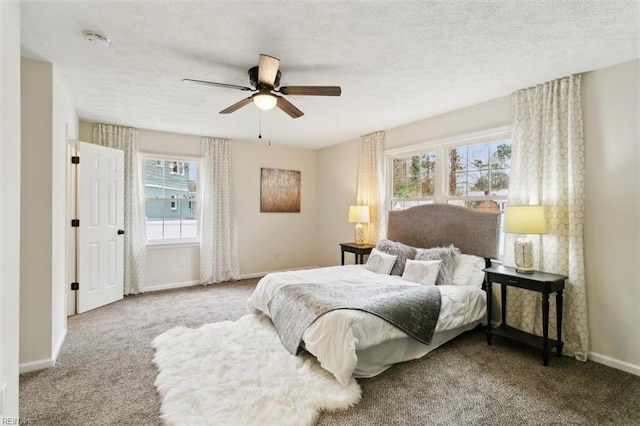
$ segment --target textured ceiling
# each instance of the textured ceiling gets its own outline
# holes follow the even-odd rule
[[[28,57],[53,62],[69,89],[80,119],[179,133],[223,137],[239,140],[257,140],[260,113],[251,104],[228,116],[217,112],[247,96],[247,92],[183,83],[182,78],[200,79],[245,86],[249,84],[247,70],[256,65],[261,52],[281,59],[281,85],[341,85],[342,97],[291,96],[287,98],[306,114],[295,121],[278,109],[262,113],[262,133],[275,144],[316,148],[342,142],[376,130],[388,129],[509,94],[515,90],[574,73],[589,71],[640,57],[640,2],[636,1],[461,1],[385,2],[184,2],[80,2],[22,2],[22,54]],[[97,31],[112,39],[109,48],[98,48],[83,38],[83,30]]]

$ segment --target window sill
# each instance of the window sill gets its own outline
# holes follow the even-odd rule
[[[146,247],[151,250],[162,249],[184,248],[191,247],[200,247],[200,241],[177,241],[173,242],[163,241],[158,242],[147,242]]]

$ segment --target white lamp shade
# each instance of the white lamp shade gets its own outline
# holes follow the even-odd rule
[[[546,226],[545,215],[543,206],[507,206],[505,216],[504,230],[508,233],[521,234],[542,234],[546,233]]]
[[[252,101],[259,109],[264,110],[269,110],[273,108],[277,103],[277,97],[271,94],[267,93],[260,93],[252,96]]]
[[[349,212],[348,221],[351,223],[367,223],[370,221],[369,210],[369,206],[349,206]]]

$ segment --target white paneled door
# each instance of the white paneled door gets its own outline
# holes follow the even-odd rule
[[[124,214],[124,152],[119,150],[79,141],[78,149],[80,160],[78,178],[78,206],[79,210],[78,247],[78,314],[119,300],[123,298]]]

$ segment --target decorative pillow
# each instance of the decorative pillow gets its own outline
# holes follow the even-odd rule
[[[429,260],[442,260],[442,263],[440,267],[438,276],[436,280],[436,285],[444,285],[451,284],[453,281],[454,272],[457,265],[457,260],[461,253],[460,250],[452,245],[448,247],[439,247],[427,249],[418,249],[414,260],[420,260],[424,261]]]
[[[475,256],[475,260],[473,269],[471,275],[470,279],[467,283],[467,285],[472,285],[481,288],[484,282],[485,277],[485,273],[483,269],[486,267],[485,259],[481,257]]]
[[[413,247],[405,245],[401,243],[383,239],[378,242],[376,246],[378,250],[388,254],[397,256],[396,262],[391,271],[390,275],[402,275],[405,267],[405,263],[407,259],[414,259],[417,252],[417,249]]]
[[[451,284],[456,285],[467,285],[467,284],[471,278],[474,266],[475,256],[464,254],[459,254],[458,261],[456,267],[454,271],[453,278]]]
[[[484,273],[482,270],[484,267],[484,259],[477,256],[464,254],[460,254],[455,271],[454,272],[452,284],[455,285],[472,285],[481,287],[484,279]]]
[[[397,256],[388,254],[380,251],[375,248],[374,247],[368,257],[367,261],[365,265],[366,269],[376,273],[385,274],[389,274],[393,267],[396,261]]]
[[[421,261],[408,259],[406,262],[404,271],[402,277],[402,279],[425,285],[435,285],[436,279],[438,275],[439,269],[442,262],[441,260],[437,260]]]

